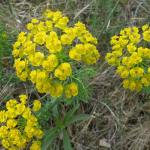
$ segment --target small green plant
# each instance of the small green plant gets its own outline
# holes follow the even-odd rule
[[[71,105],[67,108],[70,110],[62,110],[64,105],[63,106],[61,102],[57,102],[57,105],[54,106],[52,103],[53,107],[50,113],[49,112],[51,120],[55,121],[53,123],[54,127],[51,128],[46,130],[45,133],[42,143],[42,150],[48,150],[54,146],[53,143],[55,143],[56,139],[57,139],[58,141],[59,137],[63,136],[62,141],[63,139],[63,146],[65,150],[69,150],[73,149],[69,136],[67,131],[68,127],[75,123],[75,122],[87,120],[92,116],[85,114],[80,114],[76,115],[76,111],[79,109],[80,105],[78,104]],[[65,105],[66,107],[68,106],[66,105]],[[41,119],[42,121],[44,120],[42,119]]]
[[[2,80],[8,80],[10,79],[10,75],[9,77],[5,74],[3,73],[5,72],[4,68],[10,68],[12,61],[12,43],[13,43],[16,36],[15,37],[15,33],[10,33],[9,29],[6,28],[4,24],[0,24],[0,83],[2,83]],[[15,78],[14,76],[13,78]]]

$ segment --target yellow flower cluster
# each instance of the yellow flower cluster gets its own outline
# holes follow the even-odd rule
[[[58,97],[64,94],[68,98],[78,95],[78,87],[77,83],[71,82],[71,76],[73,75],[72,66],[72,61],[76,61],[82,63],[90,64],[94,64],[99,60],[100,55],[96,47],[97,39],[91,35],[91,34],[86,28],[84,24],[78,21],[73,27],[68,26],[69,19],[65,16],[59,11],[54,11],[48,10],[44,12],[42,19],[39,20],[34,18],[31,22],[27,24],[27,32],[21,32],[18,36],[17,40],[13,46],[13,55],[15,59],[14,66],[16,70],[16,73],[19,78],[24,81],[29,80],[36,85],[39,92],[44,93],[48,93],[52,96]]]
[[[18,150],[26,148],[26,147],[31,140],[32,142],[32,143],[30,147],[30,150],[40,150],[41,148],[41,144],[40,140],[43,136],[43,132],[39,127],[38,121],[36,117],[33,113],[34,112],[39,111],[40,107],[41,109],[41,104],[39,100],[35,100],[33,104],[33,108],[32,109],[27,106],[27,96],[25,95],[20,95],[20,101],[19,103],[16,99],[12,99],[6,102],[6,110],[1,110],[0,113],[0,138],[2,141],[2,145],[5,149],[12,150]]]
[[[112,37],[111,42],[112,47],[112,51],[111,53],[107,53],[106,57],[106,61],[113,66],[117,66],[116,72],[123,80],[123,87],[132,90],[140,91],[142,88],[150,86],[150,66],[149,68],[150,62],[150,48],[146,47],[148,46],[148,42],[150,42],[150,27],[147,25],[145,25],[140,29],[136,27],[132,27],[126,28],[120,31],[120,35],[116,35]]]

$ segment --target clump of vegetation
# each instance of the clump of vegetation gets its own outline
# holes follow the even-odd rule
[[[69,99],[73,97],[78,95],[78,85],[76,81],[77,80],[74,75],[74,72],[80,72],[81,68],[79,65],[88,64],[88,65],[95,64],[98,60],[100,56],[98,51],[95,45],[97,44],[97,39],[93,37],[89,31],[88,31],[83,23],[77,22],[74,27],[68,26],[69,19],[62,15],[61,11],[52,12],[54,11],[47,10],[44,14],[43,18],[41,21],[37,19],[33,19],[30,23],[27,24],[27,28],[29,32],[21,32],[18,36],[17,40],[13,46],[13,55],[15,59],[14,67],[15,67],[17,75],[22,81],[26,81],[28,79],[33,83],[34,83],[37,89],[41,93],[50,93],[51,96],[55,97],[59,97],[63,95]]]
[[[41,108],[41,104],[39,100],[34,100],[33,103],[33,108],[28,107],[27,102],[28,97],[25,95],[20,95],[19,98],[20,98],[20,102],[19,102],[15,99],[11,99],[7,101],[6,106],[6,110],[4,110],[0,111],[0,124],[2,124],[0,128],[0,135],[2,142],[2,144],[5,149],[9,149],[13,150],[22,149],[26,147],[30,142],[30,150],[39,150],[41,146],[41,142],[39,141],[42,137],[43,135],[43,131],[41,130],[36,117],[34,114],[36,112]]]
[[[43,109],[39,110],[41,106],[40,102],[37,100],[33,102],[33,112],[38,111],[37,116],[42,125],[45,134],[41,145],[43,150],[49,149],[52,145],[53,140],[57,138],[61,134],[63,134],[63,146],[65,150],[73,149],[66,129],[66,128],[75,122],[89,119],[91,115],[83,114],[75,115],[80,106],[81,94],[85,101],[89,97],[87,80],[94,75],[94,71],[90,65],[96,64],[99,59],[100,55],[96,47],[97,39],[88,31],[83,23],[77,22],[74,27],[67,26],[69,19],[63,15],[60,11],[56,11],[46,10],[41,21],[35,18],[31,20],[32,21],[26,25],[28,31],[19,33],[17,40],[13,45],[13,49],[12,53],[14,57],[14,66],[18,77],[23,81],[30,80],[35,85],[38,92],[44,94],[44,93],[49,94],[48,99],[42,102]],[[6,118],[1,123],[6,123],[6,125],[1,127],[1,128],[6,130],[10,128],[8,125],[9,120],[9,110],[11,111],[13,116],[11,121],[12,125],[11,128],[23,128],[23,135],[21,135],[21,131],[17,129],[17,136],[18,140],[16,143],[12,143],[7,134],[6,137],[0,136],[4,140],[3,145],[6,149],[17,148],[23,148],[27,147],[28,141],[31,141],[33,137],[37,138],[37,136],[43,135],[41,130],[40,130],[28,125],[31,121],[33,126],[39,126],[36,123],[37,119],[33,116],[31,116],[31,111],[29,107],[26,108],[24,104],[17,104],[16,100],[11,100],[6,103],[7,110],[7,105],[12,103],[12,108],[9,108],[8,112],[1,111],[2,118]],[[33,145],[31,145],[30,149],[40,149],[40,141],[33,141]],[[24,124],[19,124],[15,119],[21,119],[18,116],[18,111],[23,119],[27,122],[24,128]],[[21,96],[21,101],[26,102],[27,96],[23,95]],[[47,125],[49,121],[52,121],[54,127],[50,128]],[[29,119],[33,118],[33,122]],[[52,115],[49,115],[50,111]]]
[[[150,55],[150,51],[149,47],[148,42],[150,42],[150,30],[149,25],[145,25],[142,27],[142,31],[136,27],[132,27],[126,28],[120,31],[120,35],[116,35],[112,37],[111,42],[112,47],[112,51],[111,53],[107,53],[106,58],[109,64],[113,65],[111,66],[116,66],[116,73],[121,76],[122,79],[123,77],[123,87],[132,90],[140,91],[146,87],[150,87],[150,66],[149,68],[150,62],[149,63]]]
[[[0,80],[2,80],[2,79],[5,75],[4,76],[4,71],[3,66],[5,67],[9,66],[11,59],[8,57],[11,57],[12,49],[12,43],[13,43],[15,38],[14,33],[12,34],[13,33],[9,33],[9,29],[8,31],[5,25],[4,27],[4,24],[0,24]]]
[[[0,24],[0,88],[2,88],[1,91],[0,97],[5,99],[5,97],[8,98],[6,93],[11,93],[12,89],[6,92],[6,89],[11,85],[9,84],[13,84],[17,85],[19,82],[19,81],[16,76],[14,72],[12,67],[13,63],[13,58],[12,53],[13,43],[15,42],[16,36],[18,32],[14,27],[11,28],[7,26],[8,25],[2,22]]]

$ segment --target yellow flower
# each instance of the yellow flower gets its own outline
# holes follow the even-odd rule
[[[59,40],[56,32],[53,31],[49,33],[51,34],[47,36],[46,41],[46,47],[49,51],[51,53],[56,53],[61,51],[62,49],[61,41]]]
[[[136,85],[135,81],[130,81],[129,85],[129,89],[132,91],[134,91],[136,89]]]
[[[4,139],[3,138],[2,143],[3,147],[7,149],[9,148],[10,144],[8,140]]]
[[[22,95],[19,96],[20,100],[22,104],[26,104],[27,98],[28,98],[27,95],[22,94]]]
[[[41,82],[48,78],[47,73],[44,71],[38,71],[37,73],[36,82]]]
[[[8,110],[11,109],[16,106],[18,102],[14,99],[10,99],[6,104],[6,107]]]
[[[65,29],[67,26],[68,21],[69,23],[69,19],[66,17],[62,17],[62,19],[61,17],[55,25],[55,27],[62,29]]]
[[[8,111],[6,111],[7,118],[13,119],[14,118],[17,116],[16,109],[16,107],[11,107],[13,108],[8,109]]]
[[[3,111],[0,111],[0,123],[2,123],[6,121],[7,117],[5,110],[1,110]]]
[[[28,119],[29,119],[31,115],[31,111],[30,108],[26,108],[22,115],[23,118]]]
[[[76,60],[77,61],[81,61],[82,55],[75,50],[73,49],[71,50],[70,50],[69,54],[70,58]]]
[[[43,31],[39,32],[34,36],[34,42],[35,42],[40,45],[43,45],[45,43],[46,39],[46,33]]]
[[[34,135],[39,139],[41,139],[42,138],[44,133],[43,132],[42,130],[38,129],[36,131],[35,129]]]
[[[116,67],[116,72],[123,80],[123,87],[127,89],[139,91],[143,89],[142,88],[146,87],[150,85],[149,74],[149,65],[148,60],[150,57],[150,49],[146,47],[145,46],[145,42],[150,42],[150,30],[149,25],[143,25],[142,30],[135,27],[124,28],[124,29],[120,31],[120,34],[116,36],[116,35],[111,38],[112,52],[107,53],[106,57],[105,58],[107,62],[111,65]],[[140,39],[143,37],[143,40]]]
[[[82,61],[86,63],[87,64],[93,64],[97,62],[100,56],[98,52],[98,51],[94,45],[90,44],[86,44],[88,43],[84,44],[80,44],[76,45],[73,49],[70,50],[69,54],[70,58],[75,60],[78,61]]]
[[[25,105],[22,103],[18,104],[16,106],[16,113],[17,115],[21,115],[25,110]]]
[[[62,45],[71,45],[73,40],[74,40],[74,38],[70,38],[70,36],[66,34],[64,34],[60,37],[61,38],[61,43],[62,43]],[[17,52],[16,53],[17,53]],[[17,55],[17,54],[16,54]]]
[[[7,126],[8,128],[12,128],[16,127],[17,123],[18,122],[14,119],[8,119],[7,122]]]
[[[20,59],[16,59],[15,62],[14,67],[16,67],[18,73],[21,73],[26,67],[27,62],[25,61],[21,61]]]
[[[52,19],[55,24],[59,19],[63,18],[62,17],[62,13],[59,11],[55,11],[57,12],[53,12],[53,16]]]
[[[43,64],[42,65],[45,70],[46,68],[46,70],[51,72],[52,71],[56,68],[54,67],[57,67],[58,63],[58,59],[57,59],[56,55],[52,54],[48,56],[47,59],[48,60],[43,61]]]
[[[34,84],[36,82],[37,72],[38,71],[34,70],[30,72],[30,79]]]
[[[126,68],[126,70],[122,70],[124,71],[120,73],[120,76],[123,78],[127,78],[129,74],[129,72]]]
[[[74,96],[77,96],[78,94],[78,87],[76,83],[74,82],[73,82],[69,84],[65,87],[65,94],[66,98],[70,98]]]
[[[8,134],[8,128],[5,126],[1,126],[0,129],[0,138],[6,138]]]
[[[34,127],[30,126],[25,126],[25,127],[24,131],[29,139],[32,139],[34,135],[34,133],[36,129]]]
[[[87,31],[82,35],[84,36],[79,37],[80,41],[84,43],[90,43],[97,44],[98,42],[96,38],[92,36],[93,35],[89,32]]]
[[[32,23],[28,23],[27,25],[27,29],[30,30],[31,30],[35,27],[34,26]]]
[[[83,22],[78,21],[75,25],[75,28],[77,36],[79,36],[79,37],[83,34],[87,32],[85,25],[86,24],[81,23]]]
[[[141,83],[146,87],[150,86],[150,79],[149,78],[150,76],[145,76],[141,78]]]
[[[128,88],[130,83],[131,82],[127,79],[123,80],[123,86],[124,88]]]
[[[94,45],[90,44],[86,44],[84,45],[86,53],[87,54],[83,55],[83,62],[85,62],[87,64],[95,64],[98,60],[100,56],[100,55],[98,51]]]
[[[26,126],[30,127],[37,126],[38,125],[38,121],[36,117],[34,115],[30,115],[30,118],[28,118]]]
[[[61,96],[63,92],[63,88],[62,84],[58,82],[55,82],[51,84],[50,92],[51,96],[56,97],[60,97]]]
[[[136,48],[135,44],[134,46],[132,42],[131,44],[127,45],[127,50],[130,52],[128,53],[132,53],[135,52],[137,48]]]
[[[45,22],[41,21],[40,21],[38,25],[37,23],[37,34],[41,32],[41,36],[42,35],[44,36],[40,38],[43,39],[43,44],[45,42],[46,34],[45,32],[47,28],[46,29]],[[40,44],[40,43],[39,42],[39,44]],[[41,42],[41,44],[42,44],[42,43]]]
[[[26,40],[26,35],[25,37],[26,33],[24,32],[20,32],[22,33],[19,33],[17,41],[23,44]]]
[[[40,52],[38,52],[34,53],[34,54],[29,56],[29,60],[32,65],[35,66],[40,66],[42,63],[44,59],[44,54]]]
[[[139,67],[134,67],[134,68],[130,70],[130,76],[134,78],[138,77],[142,77],[144,73],[144,69]]]
[[[48,31],[52,31],[53,29],[53,25],[52,21],[46,20],[48,21],[45,21],[46,26]]]
[[[27,81],[26,80],[28,76],[28,72],[26,71],[24,71],[19,74],[17,74],[19,78],[23,81]]]
[[[72,72],[72,69],[70,64],[68,63],[64,63],[60,64],[56,69],[55,72],[55,76],[61,80],[66,80],[67,77],[71,76]]]
[[[33,104],[33,108],[32,108],[34,112],[35,110],[35,112],[40,110],[41,106],[41,102],[38,100],[34,100]]]
[[[28,32],[21,32],[18,36],[17,41],[13,45],[13,52],[14,62],[14,67],[16,71],[16,75],[23,81],[30,80],[35,86],[39,93],[44,93],[48,93],[46,94],[52,93],[51,97],[52,96],[63,96],[63,89],[67,83],[69,78],[73,75],[72,67],[74,67],[76,71],[77,66],[74,61],[80,62],[91,65],[97,63],[100,57],[99,51],[97,50],[96,46],[98,42],[96,38],[87,30],[86,26],[82,22],[78,22],[73,26],[69,26],[69,18],[63,15],[61,11],[56,11],[46,10],[43,15],[40,19],[33,18],[26,26]],[[52,83],[57,83],[62,82],[58,89]],[[122,53],[119,51],[113,55],[119,56]],[[122,45],[125,45],[126,40],[121,40]],[[112,60],[113,61],[119,63],[116,59]],[[54,90],[58,91],[55,95]],[[73,64],[71,68],[71,64]],[[121,45],[118,46],[121,47]]]
[[[41,142],[39,141],[33,141],[31,147],[30,145],[30,150],[41,150]]]
[[[150,29],[149,29],[143,32],[143,39],[148,42],[150,42]]]
[[[39,22],[39,20],[35,18],[34,17],[31,21],[31,23],[35,24]]]
[[[32,110],[30,107],[26,106],[27,97],[27,95],[23,95],[23,94],[19,96],[21,102],[16,102],[18,101],[14,99],[10,99],[6,104],[6,110],[2,110],[0,113],[0,117],[2,121],[0,127],[0,138],[2,141],[2,145],[4,148],[13,150],[20,149],[26,149],[30,142],[30,141],[37,140],[41,139],[43,136],[43,132],[40,128],[39,123],[38,125],[38,120],[31,110]],[[38,101],[36,100],[35,99],[34,106],[36,108],[33,108],[37,110],[41,107]]]

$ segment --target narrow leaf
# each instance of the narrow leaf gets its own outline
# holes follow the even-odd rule
[[[74,109],[72,109],[66,113],[64,120],[64,122],[65,126],[67,122],[72,118],[74,114],[78,109],[80,105],[79,104],[74,107],[72,108]]]
[[[48,150],[48,149],[52,143],[53,141],[57,136],[58,132],[57,133],[58,129],[57,128],[53,128],[49,130],[48,130],[45,135],[42,142],[42,150]]]
[[[85,121],[91,118],[91,116],[87,114],[80,114],[75,116],[74,116],[69,120],[68,121],[66,125],[69,125],[79,121]]]
[[[68,134],[66,130],[64,130],[63,133],[63,142],[64,150],[74,150],[72,148],[70,139]]]

